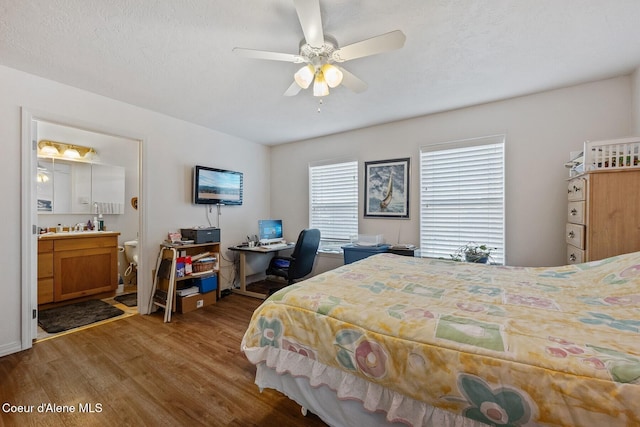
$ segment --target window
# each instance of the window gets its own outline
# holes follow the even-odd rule
[[[492,262],[504,264],[504,136],[500,135],[422,147],[420,155],[420,192],[421,197],[420,220],[420,244],[422,256],[448,258],[460,247],[470,242],[485,244],[489,247],[496,248],[492,253]]]
[[[321,229],[321,249],[340,251],[340,245],[348,243],[351,236],[358,234],[358,161],[317,165],[309,166],[310,200],[310,227]]]

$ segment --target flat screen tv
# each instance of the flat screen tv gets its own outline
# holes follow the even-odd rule
[[[242,205],[243,199],[243,173],[239,172],[202,166],[194,166],[193,186],[194,192],[193,202],[196,204],[215,205]]]

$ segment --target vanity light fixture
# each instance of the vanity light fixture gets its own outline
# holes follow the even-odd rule
[[[77,149],[73,148],[68,148],[64,151],[63,156],[64,157],[72,159],[78,159],[81,157],[79,152]]]
[[[39,149],[40,154],[47,156],[59,156],[60,153],[56,147],[52,145],[44,145],[43,147]]]
[[[62,158],[75,160],[79,160],[82,158],[89,161],[97,161],[97,154],[95,149],[78,145],[48,140],[40,140],[38,144],[38,156],[57,158]]]

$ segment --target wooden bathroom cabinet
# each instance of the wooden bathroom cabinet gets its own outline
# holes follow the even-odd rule
[[[42,304],[59,302],[87,296],[116,291],[118,283],[117,258],[118,254],[118,232],[105,232],[103,233],[62,233],[41,237],[38,246],[38,303]]]
[[[53,240],[40,240],[38,243],[38,305],[50,303],[54,301],[53,266]]]

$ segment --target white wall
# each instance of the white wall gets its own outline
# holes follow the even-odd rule
[[[631,74],[632,86],[632,125],[633,129],[632,132],[633,136],[640,136],[640,66]]]
[[[154,266],[159,246],[169,231],[191,226],[208,224],[206,208],[190,204],[192,166],[198,164],[242,171],[245,175],[245,205],[238,207],[223,207],[220,222],[223,249],[245,239],[246,231],[255,229],[258,219],[269,216],[269,184],[270,178],[269,151],[267,147],[110,99],[5,67],[0,66],[0,138],[3,154],[0,158],[0,189],[3,199],[0,208],[4,243],[0,248],[0,258],[4,267],[0,298],[0,356],[24,348],[21,339],[21,234],[21,200],[22,188],[26,183],[21,184],[21,108],[56,118],[64,124],[142,140],[142,171],[143,191],[140,195],[140,208],[146,221],[142,234],[141,257],[145,266],[138,282],[140,297],[147,301],[151,284],[151,270]],[[225,288],[233,275],[229,262],[224,261],[221,282]],[[212,214],[211,221],[215,226],[216,218]],[[231,259],[232,254],[226,253],[225,258]]]
[[[621,77],[477,106],[274,147],[271,154],[272,188],[288,190],[271,192],[271,214],[284,220],[287,238],[293,240],[299,230],[308,226],[308,163],[335,158],[354,158],[360,162],[359,188],[363,188],[363,162],[404,157],[411,157],[410,220],[364,219],[360,216],[359,232],[366,234],[384,234],[386,241],[419,244],[419,150],[421,145],[506,133],[506,241],[507,263],[514,265],[538,266],[563,264],[565,257],[564,233],[566,209],[566,178],[568,174],[563,165],[572,150],[581,150],[583,141],[627,136],[631,131],[631,77]]]

